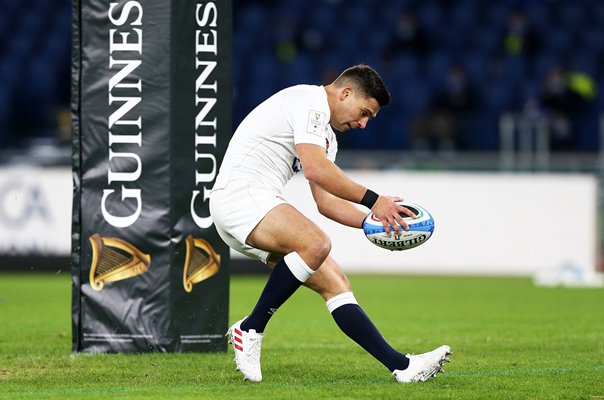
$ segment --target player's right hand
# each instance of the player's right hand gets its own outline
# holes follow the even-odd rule
[[[384,196],[380,195],[371,210],[376,217],[381,221],[388,235],[392,234],[391,227],[399,234],[401,231],[401,227],[405,230],[409,230],[408,225],[400,214],[400,212],[410,217],[415,218],[416,216],[412,211],[394,202],[403,201],[403,198],[394,196]]]

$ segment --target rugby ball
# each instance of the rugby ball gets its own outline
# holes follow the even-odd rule
[[[416,214],[416,219],[401,213],[408,225],[409,231],[401,230],[400,234],[396,233],[391,227],[392,234],[387,235],[381,221],[371,212],[368,214],[363,223],[363,231],[368,240],[378,247],[394,251],[407,250],[418,246],[424,243],[431,237],[434,230],[434,220],[430,213],[420,205],[404,201],[396,203],[409,209]]]

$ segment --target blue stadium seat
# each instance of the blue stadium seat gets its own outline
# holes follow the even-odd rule
[[[237,14],[240,16],[240,20],[238,21],[238,25],[234,27],[238,30],[248,32],[248,34],[253,33],[258,29],[265,28],[267,23],[269,22],[268,13],[265,8],[258,5],[253,5],[247,4],[243,11],[244,12]],[[237,29],[239,25],[240,29]]]
[[[0,59],[0,88],[2,88],[4,92],[11,92],[18,85],[22,78],[22,63],[19,57],[13,56],[15,55],[9,53],[4,57]]]
[[[467,28],[465,29],[456,29],[453,34],[444,32],[441,31],[441,37],[440,41],[441,45],[445,48],[447,52],[457,55],[461,55],[465,53],[471,47],[474,40],[473,34],[475,34],[471,28]]]
[[[53,29],[67,35],[68,38],[71,38],[71,19],[72,15],[71,10],[71,5],[69,1],[68,1],[60,7],[56,9],[52,21]],[[49,1],[54,1],[52,0],[46,0]]]
[[[491,82],[483,86],[482,95],[485,111],[494,114],[499,114],[499,113],[512,110],[515,106],[513,101],[515,88],[505,81],[500,81],[498,82]]]
[[[32,42],[36,42],[43,33],[49,21],[45,20],[43,15],[39,13],[34,9],[29,10],[22,15],[19,24],[19,30],[21,34],[29,36],[29,37]]]
[[[14,58],[18,60],[21,60],[33,53],[34,47],[34,42],[31,36],[25,32],[19,31],[12,38],[5,49],[5,58]]]
[[[2,14],[6,15],[13,19],[17,19],[22,9],[26,8],[24,3],[20,0],[3,0],[0,6],[2,10]]]
[[[604,20],[604,2],[597,0],[590,0],[585,6],[589,10],[588,17],[589,22],[591,26],[596,27],[601,27]]]
[[[419,62],[418,58],[414,55],[406,53],[397,55],[391,64],[391,74],[394,79],[401,78],[415,77],[418,73],[419,69]]]
[[[442,23],[444,22],[443,17],[444,12],[443,8],[436,3],[430,2],[421,2],[419,8],[417,12],[417,20],[420,26],[430,31],[440,28]]]
[[[487,79],[487,75],[489,66],[489,59],[487,55],[481,52],[467,52],[464,57],[461,57],[460,62],[465,69],[471,82],[475,84],[480,85]]]
[[[281,68],[283,72],[283,79],[282,86],[284,87],[299,84],[318,84],[320,81],[320,75],[316,61],[316,57],[306,54],[299,54],[290,64],[284,65]]]
[[[604,143],[600,143],[600,119],[604,114],[604,78],[598,79],[596,77],[596,82],[598,86],[598,91],[593,103],[589,105],[588,111],[573,119],[573,123],[576,130],[575,134],[576,138],[576,142],[575,144],[578,151],[585,152],[592,152],[598,150]]]
[[[250,69],[249,79],[243,88],[239,93],[240,99],[244,108],[246,113],[275,92],[283,88],[282,81],[282,71],[278,66],[277,62],[273,53],[269,51],[262,51],[255,55],[252,60],[249,60],[243,63]]]
[[[559,25],[548,30],[547,35],[544,39],[544,47],[543,51],[560,55],[561,56],[566,55],[570,51],[572,46],[576,43],[574,39],[574,31],[569,31]]]
[[[547,0],[534,0],[532,1],[526,1],[522,9],[531,25],[542,35],[546,33],[549,28],[551,23],[551,19],[550,6]]]
[[[381,56],[391,43],[393,39],[393,33],[391,29],[387,26],[380,25],[371,28],[371,32],[368,32],[368,34],[360,35],[359,42],[363,49],[366,49],[367,52],[377,56]]]
[[[337,137],[338,143],[338,147],[341,148],[370,149],[375,149],[384,148],[387,144],[387,139],[382,131],[378,130],[374,122],[376,121],[372,121],[365,130],[357,130],[344,135],[340,135]]]
[[[389,67],[382,59],[381,55],[379,53],[368,52],[364,53],[360,53],[356,54],[351,64],[364,64],[369,65],[379,72],[383,79],[387,79],[389,75]]]
[[[372,15],[372,11],[375,7],[371,7],[371,4],[358,1],[354,3],[348,3],[345,9],[345,13],[346,23],[358,30],[364,30],[368,26],[370,22],[373,22]],[[332,23],[334,21],[329,21]]]
[[[489,5],[486,9],[486,19],[483,24],[486,28],[491,29],[497,29],[501,30],[506,26],[510,12],[509,4],[505,2],[500,1]]]
[[[346,55],[333,51],[335,52],[328,52],[320,57],[318,61],[320,70],[321,76],[328,75],[338,74],[345,68],[349,66],[348,60]]]
[[[288,1],[284,1],[278,2],[276,9],[276,13],[278,16],[291,18],[296,19],[300,18],[304,14],[307,4],[308,4],[306,0],[290,0]]]
[[[447,70],[453,58],[449,52],[441,51],[437,52],[432,52],[428,57],[425,63],[425,76],[427,80],[427,83],[433,86],[437,86],[441,84],[446,75]]]
[[[417,79],[410,78],[394,82],[396,86],[391,89],[396,95],[401,106],[400,113],[402,115],[409,115],[415,117],[425,112],[429,105],[431,98],[431,89],[423,82]]]
[[[582,72],[594,77],[598,74],[598,55],[592,51],[586,50],[583,50],[572,53],[568,60],[567,66],[569,70]]]
[[[584,25],[587,20],[587,12],[589,12],[585,5],[577,1],[564,1],[557,4],[557,22],[567,30],[571,32],[580,29]]]
[[[2,86],[0,86],[0,148],[9,145],[11,140],[11,133],[10,129],[12,106],[12,93],[7,90]]]
[[[575,150],[582,152],[594,151],[595,149],[599,149],[600,144],[599,137],[599,115],[598,110],[593,107],[593,109],[578,117],[573,119],[575,130]]]
[[[561,66],[563,58],[558,54],[546,52],[541,52],[537,57],[534,63],[532,70],[532,79],[537,81],[542,82],[546,75],[548,70],[554,66]]]
[[[338,24],[339,19],[344,17],[338,14],[336,5],[332,4],[326,3],[317,8],[310,11],[307,19],[305,25],[314,27],[325,30],[331,30],[331,28],[341,30],[341,28]]]
[[[479,20],[479,10],[476,4],[468,1],[459,1],[455,6],[454,4],[450,12],[447,16],[447,23],[453,32],[464,31],[473,29],[477,24]]]
[[[518,56],[508,56],[501,60],[499,67],[499,71],[498,78],[505,81],[509,84],[517,84],[522,82],[527,74],[527,61],[524,57]]]
[[[11,26],[12,16],[11,16],[3,11],[0,14],[0,55],[2,54],[2,50],[6,44],[9,39],[11,32]]]
[[[372,32],[370,27],[366,27],[352,32],[346,32],[346,30],[339,30],[334,34],[333,32],[325,38],[328,39],[333,39],[332,46],[338,49],[339,52],[346,52],[352,57],[364,56],[356,53],[367,52],[371,49],[369,48],[361,50],[362,37],[371,36]]]
[[[41,55],[40,56],[29,60],[24,72],[24,80],[29,83],[19,91],[20,104],[26,104],[28,115],[33,115],[35,118],[44,119],[56,105],[57,99],[57,93],[56,76],[57,68],[49,59]]]
[[[531,99],[537,99],[540,95],[543,86],[542,82],[535,79],[526,79],[520,89],[521,91],[520,95],[521,99],[525,102]]]
[[[580,37],[579,44],[581,45],[586,49],[595,53],[604,51],[604,31],[601,26],[595,26],[588,26],[583,28],[580,33]]]
[[[502,47],[502,30],[498,27],[480,26],[482,27],[475,27],[472,36],[472,41],[471,48],[486,55],[492,55],[501,51]]]

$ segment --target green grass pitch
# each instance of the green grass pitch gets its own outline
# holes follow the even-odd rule
[[[423,352],[445,343],[451,345],[454,352],[444,374],[427,383],[398,385],[389,372],[339,331],[319,296],[306,289],[300,290],[278,313],[268,326],[262,353],[264,381],[258,384],[244,382],[234,369],[232,348],[228,353],[196,354],[87,355],[71,353],[70,276],[63,274],[0,274],[0,399],[230,399],[425,399],[604,399],[604,289],[535,288],[528,279],[512,278],[428,277],[351,275],[357,299],[393,346],[405,352]],[[232,278],[230,322],[249,312],[262,288],[265,276]]]

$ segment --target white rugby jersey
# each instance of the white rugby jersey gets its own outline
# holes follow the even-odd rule
[[[315,144],[325,148],[328,159],[335,161],[337,150],[337,143],[335,134],[329,123],[330,115],[326,92],[323,86],[298,85],[281,90],[257,106],[241,123],[231,139],[214,186],[214,190],[226,187],[230,181],[242,180],[270,187],[280,192],[293,175],[302,169],[295,146],[296,144],[305,143]]]

